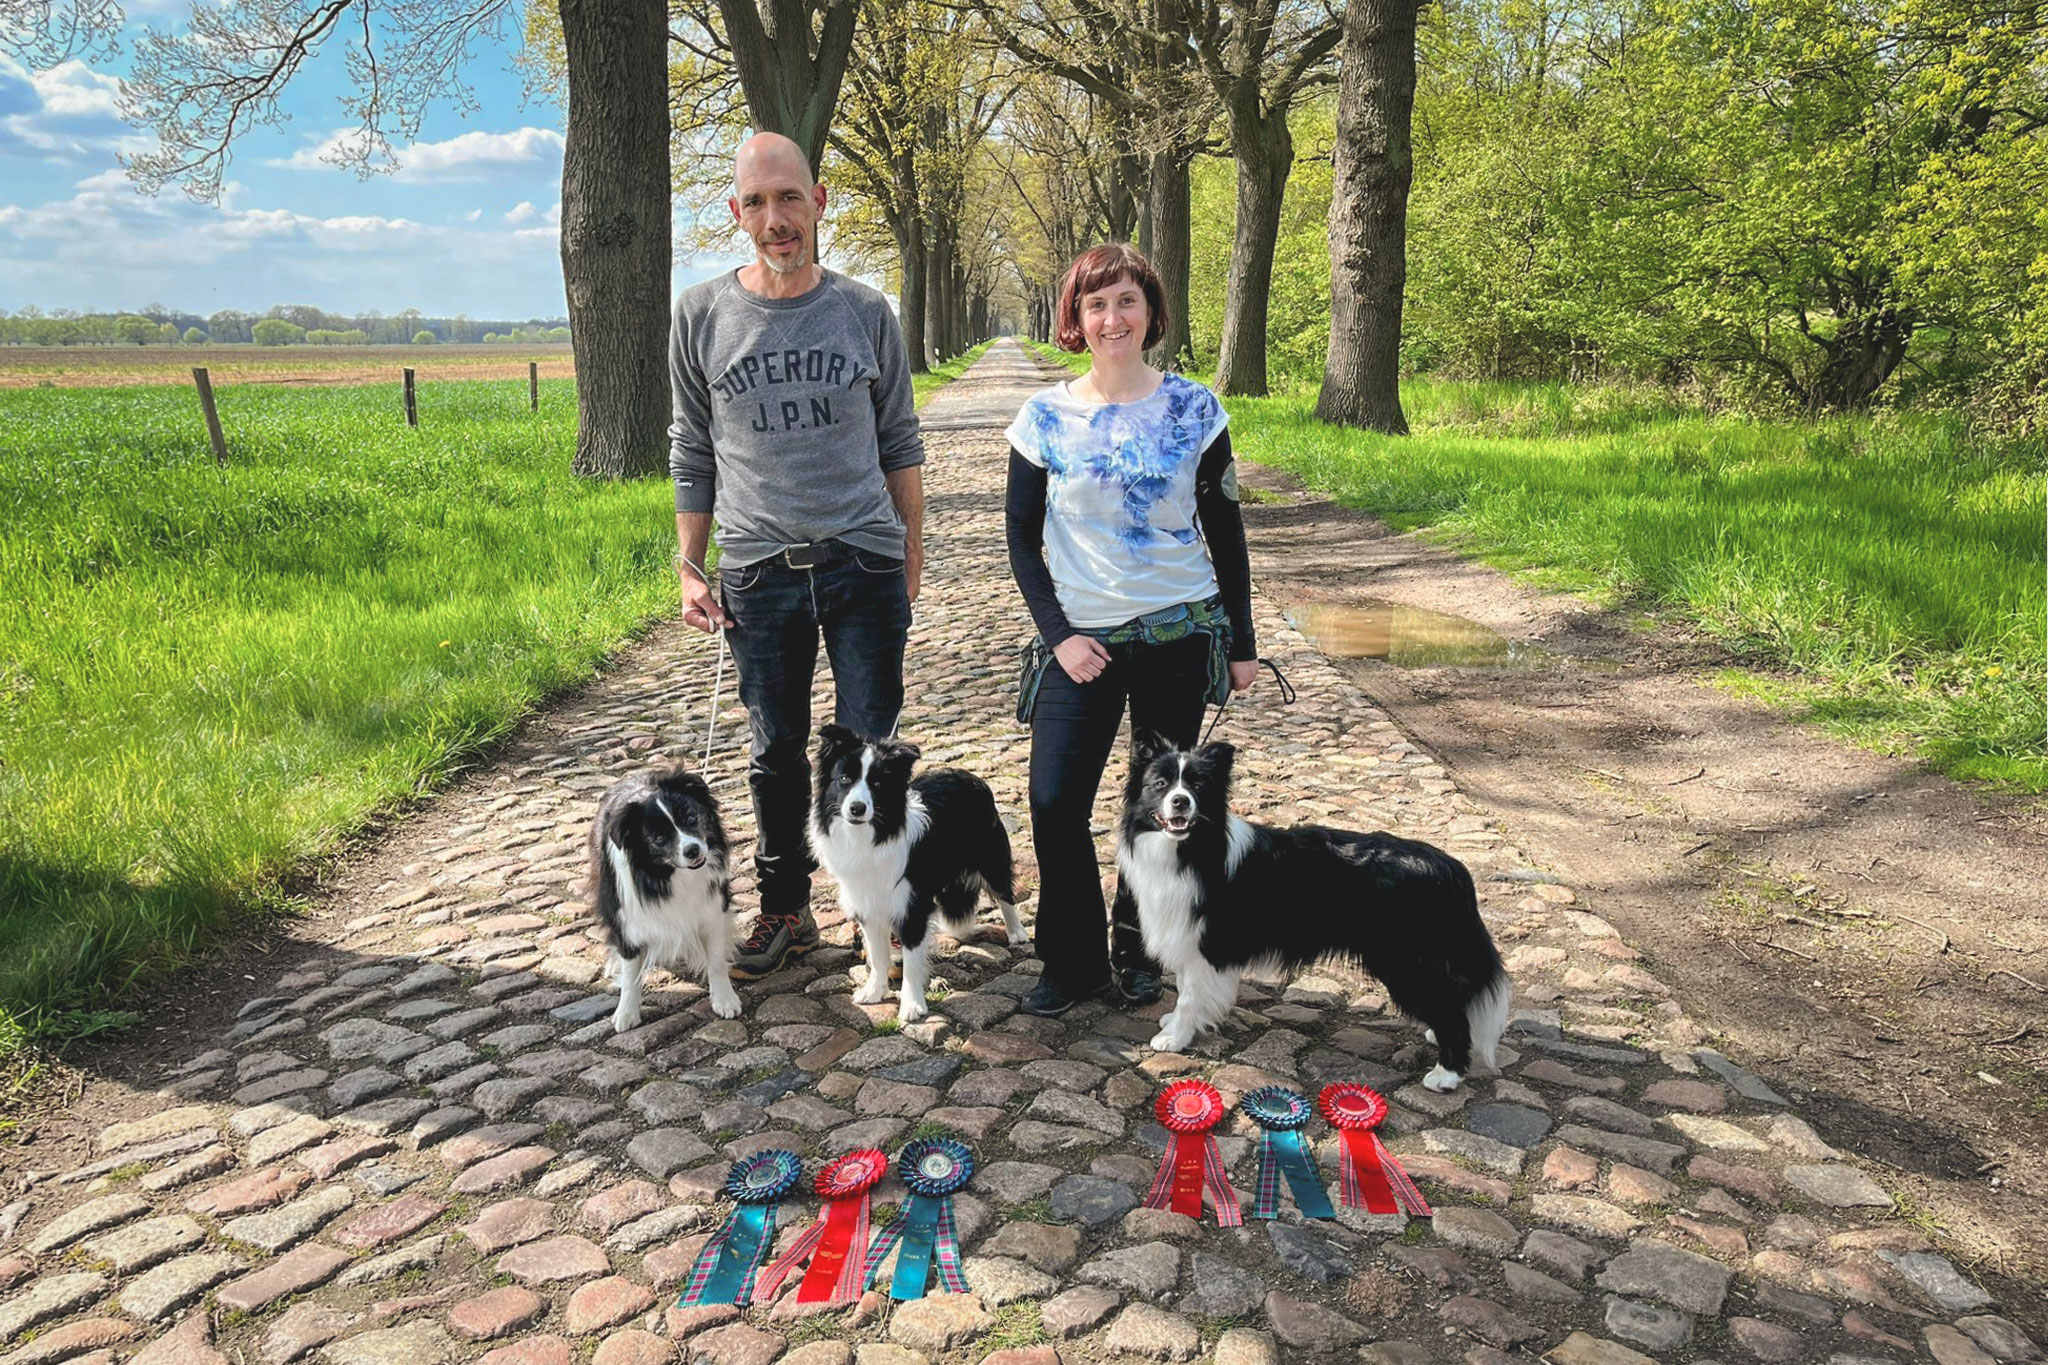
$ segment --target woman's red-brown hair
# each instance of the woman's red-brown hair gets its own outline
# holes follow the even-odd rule
[[[1156,345],[1165,332],[1168,320],[1162,284],[1146,256],[1126,243],[1109,243],[1090,248],[1074,260],[1062,280],[1055,318],[1055,341],[1063,350],[1078,353],[1087,349],[1079,314],[1082,298],[1127,277],[1144,293],[1149,315],[1143,345],[1147,350]]]

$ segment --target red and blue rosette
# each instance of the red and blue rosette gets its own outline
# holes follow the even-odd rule
[[[1156,1100],[1155,1115],[1170,1134],[1167,1150],[1145,1201],[1147,1207],[1168,1209],[1198,1219],[1201,1215],[1203,1190],[1207,1189],[1220,1226],[1242,1226],[1243,1215],[1211,1130],[1224,1118],[1226,1105],[1215,1087],[1200,1079],[1183,1079],[1168,1086]]]
[[[751,1302],[756,1272],[773,1241],[778,1203],[797,1185],[802,1173],[801,1158],[786,1150],[765,1150],[735,1162],[730,1170],[722,1193],[738,1205],[724,1227],[707,1242],[694,1265],[678,1307],[724,1304],[743,1306]]]
[[[1388,1103],[1377,1091],[1357,1082],[1335,1082],[1322,1089],[1317,1106],[1327,1121],[1340,1133],[1342,1190],[1344,1203],[1377,1214],[1407,1213],[1418,1216],[1431,1216],[1430,1206],[1400,1164],[1384,1146],[1375,1130],[1388,1112]]]
[[[897,1156],[897,1172],[911,1193],[901,1214],[881,1231],[868,1252],[861,1283],[871,1284],[891,1249],[901,1246],[891,1284],[891,1298],[900,1301],[919,1299],[925,1294],[934,1265],[945,1290],[962,1294],[969,1290],[960,1262],[960,1247],[950,1196],[967,1184],[974,1170],[973,1156],[965,1145],[951,1138],[925,1138],[907,1143]]]
[[[1262,1131],[1253,1217],[1270,1219],[1278,1216],[1281,1177],[1283,1173],[1291,1187],[1297,1208],[1306,1218],[1335,1218],[1335,1212],[1302,1132],[1314,1111],[1306,1096],[1278,1085],[1261,1087],[1242,1096],[1239,1109]]]
[[[811,1263],[796,1292],[797,1303],[852,1304],[860,1295],[870,1232],[870,1191],[887,1173],[888,1159],[878,1148],[852,1151],[823,1166],[815,1178],[815,1189],[823,1205],[822,1214],[775,1263],[761,1273],[755,1296],[764,1301],[773,1298],[793,1269],[808,1257]]]

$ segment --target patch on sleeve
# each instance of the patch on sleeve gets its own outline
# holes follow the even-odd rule
[[[1236,462],[1233,458],[1226,466],[1219,481],[1219,489],[1226,498],[1234,503],[1240,501],[1239,487]]]

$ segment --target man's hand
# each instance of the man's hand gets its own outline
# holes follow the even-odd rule
[[[715,593],[709,585],[691,569],[683,567],[680,573],[684,608],[683,619],[685,624],[705,632],[711,631],[714,627],[727,628],[734,623],[720,608]]]
[[[1084,634],[1074,634],[1056,645],[1053,652],[1061,667],[1074,682],[1084,684],[1100,677],[1110,660],[1109,652],[1098,640]]]
[[[1233,693],[1245,691],[1252,686],[1258,675],[1259,664],[1255,659],[1246,661],[1229,661],[1228,672],[1230,689]]]
[[[922,547],[915,545],[907,545],[904,562],[907,596],[910,603],[914,604],[919,595],[924,559]]]

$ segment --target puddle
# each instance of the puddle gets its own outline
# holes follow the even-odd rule
[[[1619,661],[1564,655],[1532,645],[1517,642],[1466,618],[1368,598],[1362,605],[1297,604],[1284,609],[1285,620],[1331,658],[1375,658],[1405,669],[1446,666],[1508,669],[1565,666],[1611,671],[1620,669]]]

